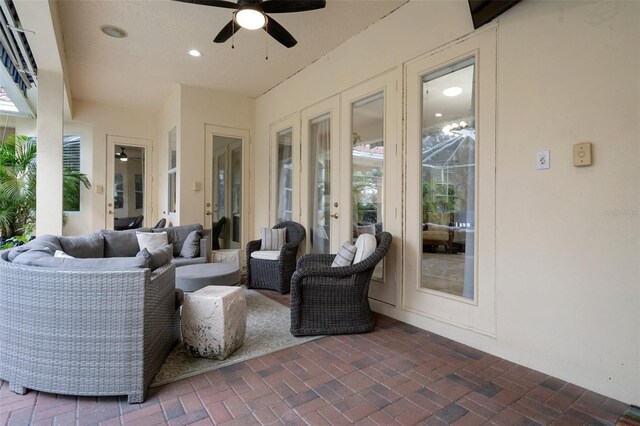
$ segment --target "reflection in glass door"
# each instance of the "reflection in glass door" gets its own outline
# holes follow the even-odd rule
[[[116,144],[113,164],[113,197],[112,208],[108,211],[113,214],[113,229],[122,230],[140,228],[143,223],[145,212],[145,147]]]
[[[211,228],[213,229],[215,225],[222,217],[226,217],[227,223],[219,236],[221,248],[240,248],[241,244],[242,216],[242,138],[222,136],[213,134],[213,147],[212,168],[211,198],[213,206],[211,214],[212,219]]]
[[[474,74],[476,58],[472,57],[423,76],[421,185],[422,191],[422,227],[420,231],[422,239],[422,270],[420,287],[439,291],[473,300],[475,292],[474,277],[475,197],[475,176],[476,128]]]
[[[293,148],[292,144],[293,128],[288,128],[277,133],[276,137],[277,143],[277,192],[276,209],[278,222],[289,221],[293,220]]]
[[[330,114],[326,114],[309,121],[309,174],[310,213],[309,222],[311,226],[310,232],[311,236],[312,253],[330,253],[331,247],[331,204],[331,142],[330,138],[331,120]]]
[[[384,194],[383,188],[384,178],[384,93],[380,92],[351,104],[352,114],[352,147],[351,151],[352,187],[352,237],[354,241],[360,234],[370,234],[375,235],[383,230]],[[375,278],[382,279],[384,262],[380,262],[374,273]]]

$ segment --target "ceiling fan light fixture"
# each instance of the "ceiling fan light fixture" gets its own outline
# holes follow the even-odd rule
[[[234,18],[237,24],[241,27],[249,30],[253,30],[260,29],[264,27],[266,23],[266,16],[261,11],[256,8],[246,6],[235,13]]]
[[[121,147],[121,151],[118,156],[119,160],[125,162],[129,161],[128,160],[128,157],[126,153],[124,152],[125,148],[123,147]]]

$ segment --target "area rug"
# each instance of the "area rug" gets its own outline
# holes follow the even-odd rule
[[[640,426],[640,407],[635,405],[630,405],[629,407],[618,420],[616,424],[618,426]]]
[[[295,337],[290,334],[290,312],[289,308],[253,290],[245,290],[248,311],[247,322],[247,329],[243,345],[226,359],[222,361],[189,357],[186,353],[182,343],[178,344],[169,355],[152,381],[149,387],[155,387],[241,362],[314,340],[324,336]]]

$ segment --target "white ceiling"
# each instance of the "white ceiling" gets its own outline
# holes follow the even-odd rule
[[[231,92],[255,98],[310,64],[348,39],[402,5],[407,0],[328,0],[325,9],[296,13],[273,15],[299,42],[291,49],[285,48],[261,30],[254,31],[242,30],[235,34],[235,49],[231,49],[231,40],[223,44],[212,43],[213,38],[231,18],[231,9],[216,8],[166,0],[62,0],[57,2],[62,29],[71,89],[73,98],[114,105],[157,110],[167,98],[172,84],[180,83]],[[116,25],[128,31],[128,38],[117,39],[106,36],[99,30],[105,24]],[[194,48],[202,51],[203,57],[193,58],[186,52]],[[267,48],[269,59],[264,60]]]

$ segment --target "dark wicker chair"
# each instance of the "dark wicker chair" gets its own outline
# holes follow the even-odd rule
[[[161,229],[165,228],[166,224],[166,220],[165,218],[161,218],[158,223],[152,228],[154,229]]]
[[[296,336],[313,335],[325,335],[363,333],[373,330],[375,326],[375,317],[369,306],[368,297],[369,284],[376,265],[383,259],[391,245],[392,237],[389,232],[381,232],[376,235],[377,245],[375,252],[359,263],[343,267],[331,267],[335,254],[308,254],[300,258],[291,281],[291,333]]]
[[[265,289],[276,290],[282,294],[289,293],[291,278],[296,268],[296,261],[299,246],[306,236],[305,228],[301,224],[291,221],[285,221],[274,226],[273,229],[286,228],[286,243],[281,249],[280,255],[278,260],[271,260],[255,259],[250,256],[252,252],[260,250],[261,240],[250,241],[246,247],[247,273],[247,287],[253,289]]]
[[[221,233],[227,220],[223,215],[215,225],[213,228],[212,233],[212,250],[220,250],[220,246],[219,239]]]

